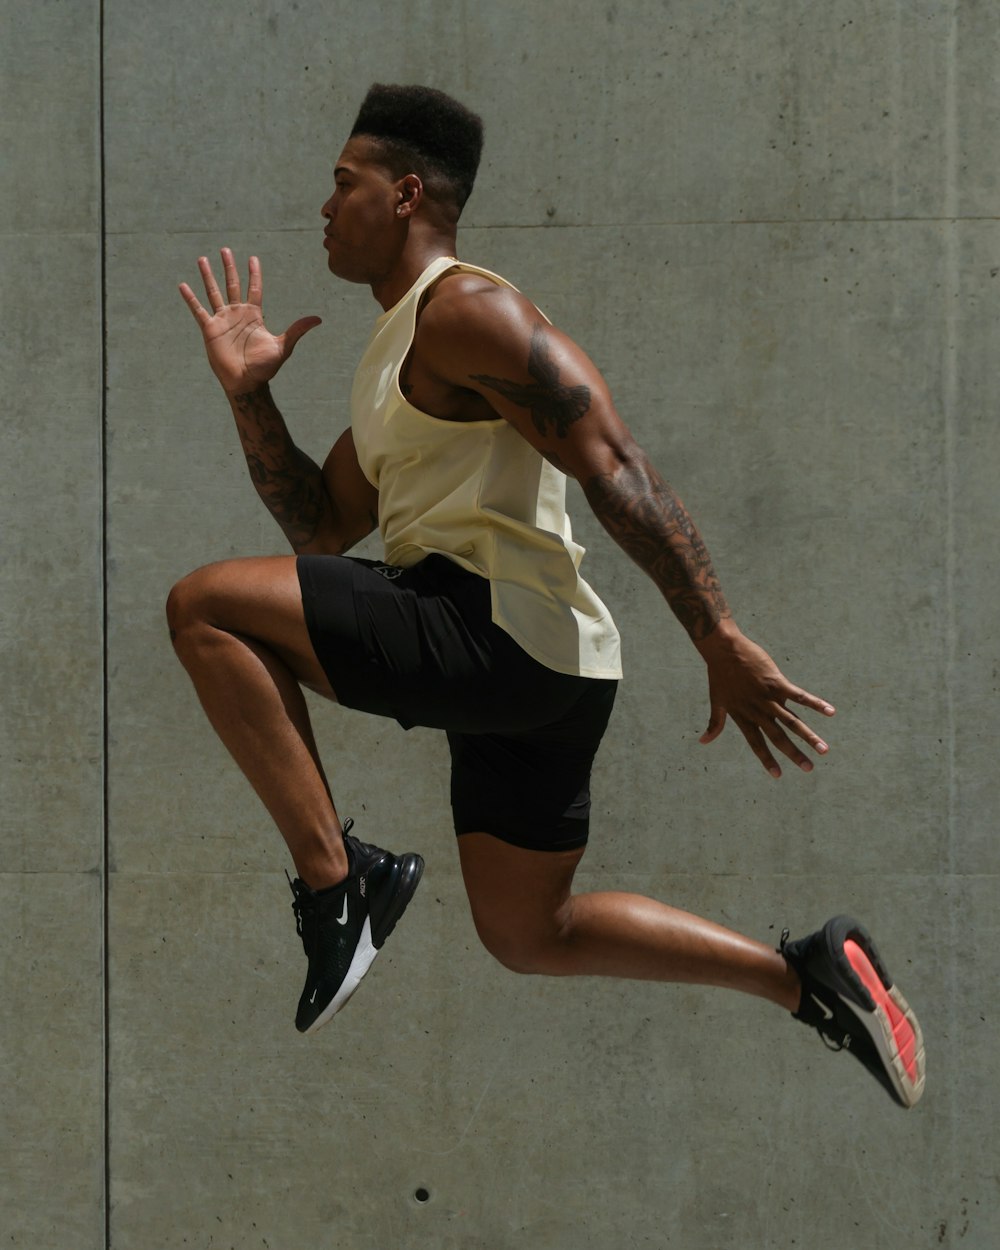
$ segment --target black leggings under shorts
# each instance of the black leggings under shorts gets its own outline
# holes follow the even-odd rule
[[[344,706],[396,719],[405,728],[423,726],[446,730],[452,758],[451,800],[456,834],[483,831],[515,846],[540,850],[566,850],[586,844],[589,828],[591,766],[613,707],[618,681],[559,674],[534,660],[491,620],[490,582],[443,556],[432,554],[408,570],[354,557],[307,555],[297,561],[305,618],[312,645],[338,699]]]

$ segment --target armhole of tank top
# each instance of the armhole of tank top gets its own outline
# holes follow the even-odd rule
[[[413,350],[417,327],[421,313],[430,295],[441,280],[455,272],[468,272],[475,276],[483,277],[493,285],[503,289],[517,290],[510,284],[489,273],[469,268],[457,260],[454,264],[433,279],[419,296],[414,314],[413,335],[406,352],[396,371],[395,386],[405,402],[409,402],[402,388],[403,375]],[[472,422],[464,422],[436,416],[410,404],[413,409],[429,419],[457,425],[482,424],[493,424],[504,420],[499,414],[494,418],[482,419]]]

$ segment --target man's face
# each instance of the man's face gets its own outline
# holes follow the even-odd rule
[[[398,184],[385,168],[371,159],[371,145],[364,137],[356,136],[348,141],[336,163],[334,172],[335,190],[320,211],[328,221],[324,231],[324,246],[328,255],[328,268],[337,276],[348,281],[370,284],[382,277],[397,255],[400,241],[396,212],[399,201]]]

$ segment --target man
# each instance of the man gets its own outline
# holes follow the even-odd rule
[[[653,900],[619,893],[572,894],[572,879],[588,838],[590,772],[620,677],[617,631],[605,606],[583,579],[564,508],[566,476],[575,476],[605,529],[657,584],[707,665],[711,715],[703,743],[715,740],[731,715],[767,772],[780,777],[776,753],[808,772],[814,765],[795,740],[822,756],[828,746],[787,704],[832,716],[833,706],[791,683],[736,626],[703,542],[678,497],[657,473],[616,412],[605,382],[585,354],[503,279],[456,259],[456,229],[479,163],[482,123],[459,103],[429,88],[375,86],[370,90],[334,171],[335,190],[322,210],[328,267],[339,278],[368,285],[382,309],[352,391],[352,427],[338,438],[320,470],[292,441],[267,385],[318,318],[302,318],[276,337],[263,326],[261,265],[251,256],[246,301],[232,252],[223,250],[224,295],[206,258],[198,260],[209,308],[183,283],[180,290],[202,331],[210,363],[230,402],[252,480],[296,552],[292,557],[229,561],[198,570],[173,588],[168,607],[172,638],[211,722],[272,815],[296,864],[293,905],[309,966],[295,1022],[301,1032],[319,1028],[347,1001],[411,899],[424,864],[417,854],[394,855],[356,839],[340,823],[316,748],[301,686],[361,710],[446,730],[452,755],[452,805],[463,875],[477,931],[487,948],[509,969],[530,973],[604,975],[727,986],[770,999],[856,1055],[902,1106],[915,1104],[924,1082],[920,1029],[860,925],[843,917],[779,951]],[[356,560],[343,554],[377,527],[385,544],[385,562]]]

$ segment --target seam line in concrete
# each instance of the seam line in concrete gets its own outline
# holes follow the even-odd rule
[[[958,622],[956,605],[957,561],[955,506],[956,497],[957,423],[959,419],[960,381],[958,362],[960,347],[959,296],[962,281],[960,240],[954,228],[944,234],[944,338],[942,368],[942,408],[945,509],[945,677],[948,755],[947,861],[948,881],[956,880],[959,791],[956,745],[957,722],[956,683],[958,668]],[[946,72],[944,105],[945,143],[944,192],[946,209],[956,213],[960,207],[959,158],[961,139],[958,86],[959,42],[961,37],[959,0],[955,0],[951,8],[946,47]],[[953,1020],[959,1019],[959,980],[958,953],[962,947],[959,935],[961,900],[953,896],[948,899],[949,951],[949,1017]],[[959,1136],[957,1090],[952,1082],[948,1121],[949,1158],[954,1169]],[[956,1191],[962,1180],[955,1170],[951,1181]],[[961,1061],[960,1052],[953,1056],[957,1066]]]
[[[664,228],[752,226],[781,226],[785,227],[875,225],[994,223],[1000,221],[1000,215],[946,215],[803,218],[672,219],[650,221],[598,222],[587,223],[561,222],[464,224],[463,232],[499,230],[599,230],[606,229],[633,230]],[[248,225],[232,229],[229,234],[315,234],[316,226],[277,226],[255,227]],[[195,237],[213,233],[212,229],[203,226],[174,228],[163,231],[168,237],[183,236]],[[104,232],[107,239],[124,239],[148,236],[153,231],[137,229],[109,229]]]
[[[101,540],[102,732],[102,892],[103,1137],[103,1243],[106,1250],[111,1248],[111,1178],[110,1174],[111,1140],[109,939],[110,935],[109,892],[109,800],[110,788],[109,765],[109,659],[108,624],[109,620],[108,579],[109,558],[108,541],[108,387],[107,262],[108,258],[106,157],[105,36],[106,26],[105,1],[98,0],[98,96],[100,272],[101,399],[100,422],[100,461],[101,481],[100,518]]]

